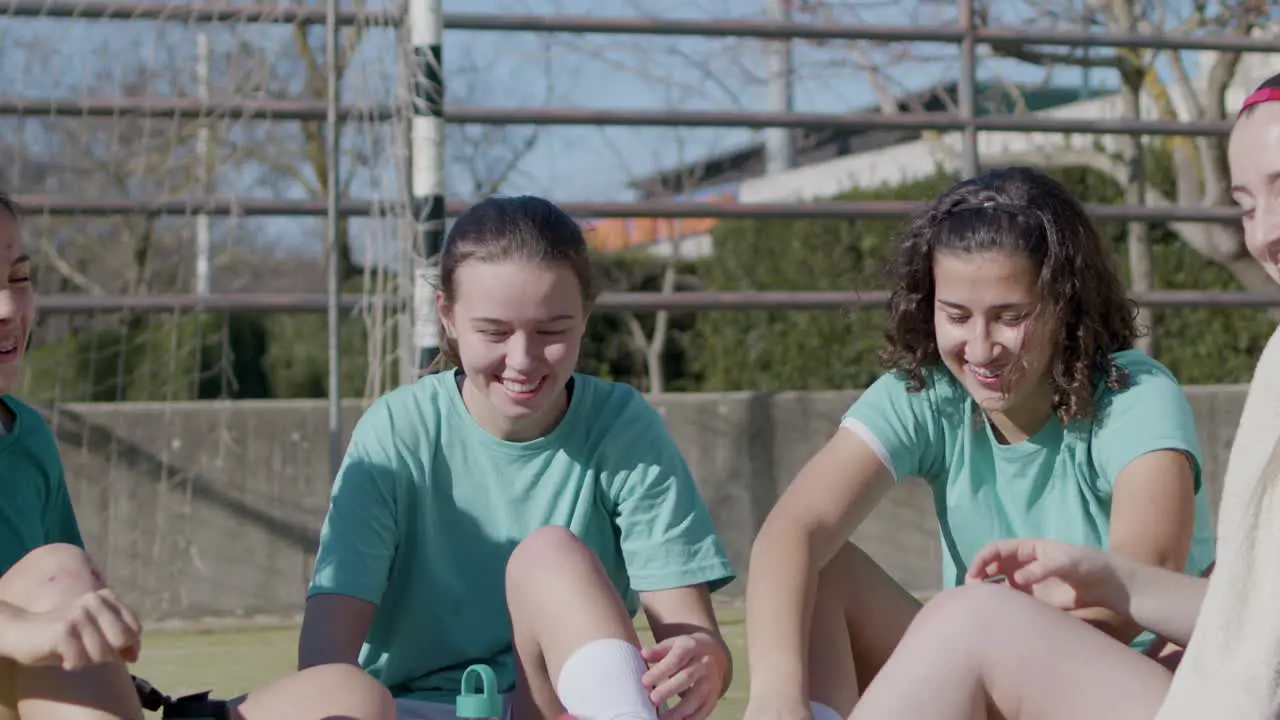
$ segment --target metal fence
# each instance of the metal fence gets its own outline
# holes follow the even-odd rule
[[[442,0],[409,0],[396,13],[377,13],[377,20],[406,27],[417,76],[403,79],[415,96],[412,153],[429,156],[426,175],[412,178],[410,205],[415,217],[419,261],[430,258],[440,247],[445,213],[457,214],[467,207],[464,201],[438,202],[443,182],[443,149],[425,139],[444,135],[429,128],[429,123],[581,125],[949,130],[963,133],[963,172],[973,175],[978,169],[977,133],[984,131],[1037,131],[1063,133],[1207,136],[1226,134],[1230,123],[1126,120],[1076,120],[1021,116],[976,116],[976,45],[997,42],[1055,46],[1280,52],[1280,40],[1233,36],[1209,37],[981,28],[974,19],[974,0],[958,0],[958,25],[896,26],[733,20],[705,20],[442,13]],[[905,112],[897,115],[542,108],[482,108],[444,105],[438,50],[443,29],[761,38],[770,39],[946,42],[960,45],[958,112]],[[339,103],[334,49],[340,27],[370,19],[372,14],[340,9],[336,0],[328,0],[325,8],[62,0],[0,0],[0,17],[52,17],[191,22],[323,23],[327,30],[329,95],[325,102],[295,100],[214,102],[200,99],[34,99],[0,96],[0,115],[43,116],[249,117],[322,121],[328,125],[329,191],[325,201],[208,197],[155,201],[111,201],[30,195],[18,197],[32,214],[211,214],[325,216],[332,258],[339,217],[368,215],[373,203],[338,198],[337,129],[353,111]],[[55,295],[42,298],[43,311],[128,310],[132,312],[259,310],[325,311],[329,316],[330,428],[334,463],[338,461],[337,332],[339,314],[362,303],[414,304],[412,297],[352,297],[339,294],[335,262],[331,262],[326,295],[142,296],[138,297]],[[738,218],[830,218],[903,217],[918,206],[907,202],[852,202],[730,205],[694,202],[565,203],[568,212],[589,217]],[[679,310],[822,308],[883,305],[881,293],[803,292],[695,293],[664,295],[637,293],[605,294],[602,309]],[[1134,221],[1232,221],[1237,215],[1229,208],[1159,208],[1116,205],[1090,208],[1097,218]],[[1274,296],[1249,293],[1153,292],[1134,296],[1139,303],[1154,306],[1266,306],[1279,304]],[[392,109],[361,110],[362,120],[392,117]],[[419,298],[419,317],[430,310]]]

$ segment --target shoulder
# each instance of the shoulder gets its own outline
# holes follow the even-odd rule
[[[631,439],[656,433],[666,436],[666,424],[661,414],[638,389],[626,383],[604,380],[590,375],[574,374],[575,393],[580,393],[585,405],[579,419],[594,427],[609,439],[624,437]]]
[[[1099,411],[1103,412],[1111,407],[1156,401],[1186,403],[1185,394],[1173,373],[1160,362],[1139,350],[1133,349],[1112,354],[1111,359],[1126,375],[1119,389],[1112,389],[1102,382],[1095,394]]]
[[[1201,448],[1193,411],[1189,400],[1172,372],[1161,363],[1138,350],[1130,350],[1114,354],[1111,358],[1128,373],[1120,389],[1111,389],[1104,385],[1098,390],[1094,418],[1086,427],[1090,428],[1092,452],[1102,471],[1103,476],[1113,481],[1131,461],[1144,454],[1160,450],[1176,450],[1188,454],[1195,463],[1198,483]]]
[[[1178,383],[1173,373],[1162,363],[1138,349],[1131,349],[1118,352],[1111,355],[1112,361],[1125,370],[1129,376],[1125,388],[1139,386],[1152,383],[1166,385],[1171,384],[1176,386]]]
[[[55,438],[49,425],[41,414],[32,406],[12,396],[6,396],[2,399],[14,412],[17,418],[14,429],[17,442],[28,449],[41,453],[52,454],[55,458],[58,452]]]
[[[449,410],[449,403],[458,401],[445,395],[454,379],[452,371],[428,375],[414,382],[393,389],[375,399],[360,416],[352,432],[348,447],[347,457],[358,456],[385,464],[394,464],[403,456],[421,455],[425,446],[437,440],[443,423],[442,418]]]
[[[359,423],[376,427],[379,432],[395,435],[410,429],[420,429],[424,426],[434,426],[438,417],[452,400],[446,393],[457,391],[453,372],[440,372],[425,376],[414,382],[394,388],[373,401],[361,416]]]
[[[930,418],[949,414],[943,411],[950,409],[964,410],[967,393],[946,368],[938,366],[921,369],[922,385],[917,388],[913,387],[906,374],[895,370],[886,372],[861,393],[846,413],[845,418],[853,417],[864,411],[906,413]]]
[[[0,438],[0,455],[7,453],[16,453],[16,467],[25,467],[33,476],[48,482],[60,483],[63,477],[63,468],[58,445],[54,433],[40,412],[33,407],[11,396],[3,396],[3,401],[15,414],[16,422],[9,436]],[[0,468],[15,460],[0,460]]]
[[[586,375],[575,375],[575,402],[584,401],[574,414],[575,427],[571,429],[576,441],[605,471],[619,472],[631,470],[641,466],[660,466],[670,464],[681,455],[662,413],[637,389],[625,383],[604,380]]]

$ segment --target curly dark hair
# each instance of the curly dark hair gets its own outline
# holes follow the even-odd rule
[[[890,318],[881,359],[887,367],[904,375],[912,392],[925,386],[924,369],[941,363],[934,327],[935,297],[933,262],[936,251],[973,252],[999,250],[1024,252],[1040,269],[1038,284],[1043,294],[1042,317],[1055,319],[1060,342],[1050,367],[1054,413],[1063,422],[1092,416],[1095,390],[1100,382],[1117,391],[1129,381],[1125,369],[1110,358],[1112,353],[1131,348],[1138,334],[1136,305],[1131,301],[1098,232],[1083,207],[1060,182],[1030,167],[1010,167],[991,170],[953,185],[928,208],[907,222],[900,233],[889,265],[894,287],[890,299]]]

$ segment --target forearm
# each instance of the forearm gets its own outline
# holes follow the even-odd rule
[[[15,648],[20,641],[23,633],[29,632],[28,621],[31,615],[28,611],[6,602],[0,601],[0,658],[13,659],[17,653]]]
[[[352,633],[346,631],[336,622],[325,627],[323,621],[309,622],[305,616],[299,637],[297,664],[299,671],[320,665],[337,664],[358,665],[360,642],[347,636]]]
[[[302,671],[316,666],[332,664],[345,664],[354,665],[358,664],[358,653],[353,654],[340,647],[335,643],[324,637],[317,637],[301,636],[298,651],[298,670]]]
[[[1127,614],[1140,626],[1185,647],[1191,636],[1209,583],[1207,579],[1144,564],[1128,558],[1116,556],[1116,570],[1126,591],[1127,601]]]
[[[791,528],[766,526],[754,546],[749,565],[750,579],[748,584],[746,623],[751,694],[756,695],[794,695],[805,700],[808,628],[816,591],[817,575],[811,544],[805,536]]]
[[[1128,644],[1142,632],[1143,628],[1136,622],[1125,614],[1101,607],[1090,607],[1075,610],[1068,613],[1075,617],[1095,627],[1120,642]]]

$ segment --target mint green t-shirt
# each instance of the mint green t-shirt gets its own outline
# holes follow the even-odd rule
[[[9,395],[2,395],[0,399],[17,417],[9,432],[0,435],[0,516],[0,575],[7,572],[30,551],[47,544],[65,543],[84,548],[83,542],[66,485],[57,444],[45,420],[29,406]]]
[[[543,525],[565,526],[596,552],[631,614],[639,610],[637,593],[704,584],[717,591],[735,575],[690,473],[659,415],[633,387],[574,374],[569,408],[559,425],[545,437],[521,444],[497,439],[479,426],[463,405],[455,372],[438,373],[388,393],[373,404],[358,422],[334,485],[308,595],[342,593],[377,605],[358,663],[399,697],[452,703],[459,691],[462,672],[472,663],[490,664],[504,693],[515,687],[516,669],[504,584],[506,562],[518,542]]]
[[[926,385],[919,393],[909,393],[904,379],[892,372],[880,377],[846,412],[841,425],[860,434],[877,452],[896,478],[921,477],[931,486],[940,527],[944,588],[962,584],[968,561],[987,542],[1010,537],[1041,537],[1106,549],[1113,483],[1123,468],[1138,456],[1164,449],[1183,451],[1193,460],[1196,490],[1194,532],[1185,571],[1198,575],[1212,561],[1214,546],[1209,505],[1201,480],[1201,452],[1190,404],[1174,377],[1163,365],[1136,349],[1115,353],[1112,358],[1128,370],[1128,385],[1118,392],[1102,387],[1096,392],[1095,418],[1063,425],[1054,418],[1028,440],[1008,446],[998,443],[971,396],[944,366],[928,372]]]

